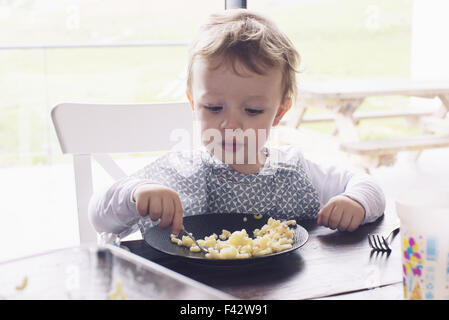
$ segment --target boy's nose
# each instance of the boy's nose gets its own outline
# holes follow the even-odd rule
[[[223,120],[221,124],[221,127],[224,129],[241,129],[241,125],[237,115],[233,112],[228,112]]]
[[[240,129],[240,127],[236,121],[232,119],[227,119],[223,121],[221,127],[224,129]]]

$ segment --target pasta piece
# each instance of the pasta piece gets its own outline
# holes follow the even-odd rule
[[[123,286],[121,282],[116,282],[115,285],[115,289],[109,293],[109,298],[112,300],[118,299],[125,300],[127,299],[125,294],[123,292]]]
[[[254,253],[254,256],[261,256],[271,254],[273,250],[271,249],[273,248],[267,248],[262,250],[261,250]]]
[[[249,258],[251,257],[250,253],[239,253],[238,255],[237,253],[236,259],[244,259]]]
[[[231,232],[227,230],[223,229],[221,235],[219,237],[222,241],[223,239],[223,241],[228,239],[231,234]]]
[[[192,252],[200,252],[201,250],[198,246],[194,245],[192,246],[191,246],[189,250]]]
[[[186,236],[182,236],[182,245],[188,247],[192,246],[194,243],[192,239],[190,237]]]
[[[176,235],[172,234],[171,233],[170,238],[171,242],[178,244],[180,240],[182,242],[181,240],[176,237]]]
[[[220,258],[223,259],[235,259],[237,256],[238,252],[236,248],[234,247],[227,247],[220,250]]]
[[[26,275],[23,280],[21,285],[16,286],[16,290],[20,291],[25,289],[28,283],[28,278]]]
[[[216,250],[211,248],[210,250],[209,248],[207,255],[206,253],[206,258],[217,259],[221,258],[220,257],[220,255],[218,251]]]

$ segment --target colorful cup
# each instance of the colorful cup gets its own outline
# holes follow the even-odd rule
[[[428,190],[423,192],[410,192],[396,201],[396,207],[400,222],[402,246],[403,287],[405,299],[420,300],[449,299],[449,192],[437,192],[430,194]]]

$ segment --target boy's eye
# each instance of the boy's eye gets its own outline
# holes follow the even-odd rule
[[[248,108],[246,108],[245,111],[250,115],[257,115],[263,113],[263,110]]]
[[[204,108],[212,112],[217,113],[222,110],[222,107],[220,106],[205,106]]]

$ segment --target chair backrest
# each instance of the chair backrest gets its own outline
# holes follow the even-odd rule
[[[169,150],[180,143],[179,138],[193,137],[193,115],[188,103],[181,102],[177,103],[139,104],[95,104],[61,103],[52,108],[51,116],[63,154],[73,154],[80,243],[97,241],[97,235],[88,218],[88,204],[93,192],[92,165],[91,160],[94,159],[116,180],[127,175],[108,154],[119,153],[140,153]]]

